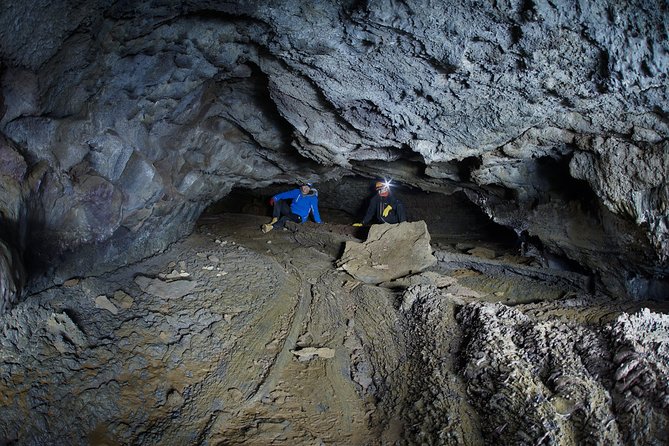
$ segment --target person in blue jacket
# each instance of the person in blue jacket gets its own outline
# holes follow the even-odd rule
[[[273,206],[273,217],[271,223],[262,225],[262,232],[266,233],[276,228],[284,228],[286,221],[292,221],[298,223],[303,223],[308,220],[309,214],[313,214],[313,218],[316,223],[321,223],[318,207],[318,192],[311,183],[304,183],[298,188],[274,195],[269,201]]]

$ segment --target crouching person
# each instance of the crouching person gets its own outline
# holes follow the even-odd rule
[[[406,213],[403,203],[390,192],[391,183],[378,181],[375,185],[376,194],[371,198],[365,215],[363,219],[362,223],[354,223],[353,226],[361,226],[369,224],[380,224],[387,223],[394,224],[407,221]]]

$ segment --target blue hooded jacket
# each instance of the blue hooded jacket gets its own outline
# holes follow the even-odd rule
[[[290,207],[292,213],[299,215],[302,219],[302,223],[308,220],[309,213],[312,212],[315,223],[321,223],[318,207],[318,193],[316,189],[311,189],[307,195],[303,195],[300,189],[298,188],[278,194],[272,197],[275,201],[288,199],[292,200]]]

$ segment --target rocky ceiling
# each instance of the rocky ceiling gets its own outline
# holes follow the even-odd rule
[[[353,176],[386,177],[428,192],[463,192],[498,223],[541,240],[545,251],[568,258],[590,269],[612,294],[644,297],[666,294],[669,248],[667,173],[669,169],[669,80],[669,13],[666,2],[505,0],[501,1],[219,1],[32,1],[4,2],[0,14],[1,99],[0,193],[4,246],[3,307],[16,299],[22,257],[35,281],[58,282],[74,274],[85,275],[157,252],[189,232],[202,211],[237,187],[250,189],[293,182],[299,178],[322,182]]]

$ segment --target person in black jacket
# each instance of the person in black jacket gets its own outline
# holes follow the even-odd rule
[[[389,182],[384,182],[378,181],[375,185],[376,193],[371,199],[365,215],[363,219],[362,224],[358,223],[353,226],[360,226],[364,224],[377,223],[390,223],[392,224],[406,221],[406,215],[403,203],[391,194]]]

